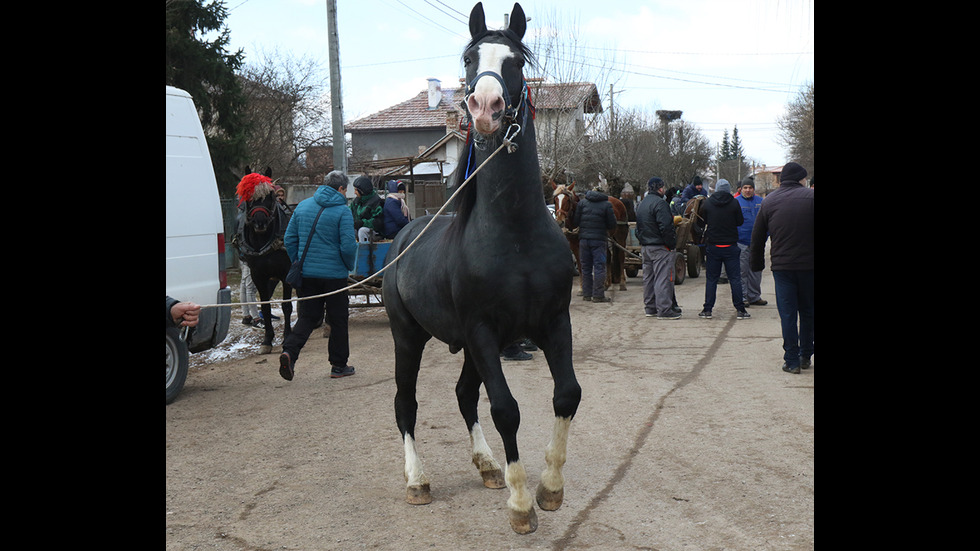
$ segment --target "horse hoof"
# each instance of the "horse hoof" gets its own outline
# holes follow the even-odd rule
[[[420,486],[409,486],[407,489],[406,502],[413,505],[423,505],[431,503],[432,499],[431,497],[429,484],[424,484]]]
[[[271,345],[261,345],[259,350],[259,354],[270,354],[272,353],[272,349]]]
[[[536,500],[538,504],[543,510],[552,511],[559,509],[563,502],[563,488],[556,491],[552,491],[545,488],[543,485],[539,484],[536,494]]]
[[[528,534],[533,532],[537,529],[538,523],[536,512],[533,507],[526,513],[509,510],[509,518],[512,529],[519,534]]]
[[[485,487],[493,489],[501,489],[506,487],[505,479],[501,470],[499,469],[493,469],[495,470],[481,471],[481,473]]]

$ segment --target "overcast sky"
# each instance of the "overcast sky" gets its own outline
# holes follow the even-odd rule
[[[525,0],[520,3],[529,20],[527,38],[541,30],[540,26],[557,21],[572,25],[581,33],[579,48],[584,68],[614,58],[617,67],[609,80],[614,84],[616,108],[683,110],[683,119],[697,126],[716,146],[726,128],[730,133],[737,126],[746,156],[770,167],[789,162],[778,140],[777,119],[814,74],[813,0],[611,0],[604,2],[577,0]],[[345,123],[411,98],[426,88],[428,78],[440,79],[444,88],[456,87],[463,72],[459,54],[469,37],[467,22],[474,0],[337,0],[344,117]],[[232,52],[244,48],[247,62],[259,60],[258,52],[280,51],[321,60],[326,71],[328,57],[326,0],[226,0]],[[500,28],[514,1],[483,1],[488,28]],[[609,89],[599,90],[604,108],[608,108]]]

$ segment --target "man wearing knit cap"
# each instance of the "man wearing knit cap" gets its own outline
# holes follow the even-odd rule
[[[751,271],[750,261],[751,257],[751,235],[755,220],[761,207],[763,199],[755,193],[754,177],[748,176],[741,181],[739,191],[736,199],[742,210],[744,221],[742,225],[738,227],[738,245],[740,252],[740,266],[744,300],[747,305],[758,306],[766,305],[767,301],[761,298],[761,289],[762,271]]]
[[[814,344],[814,190],[803,186],[808,173],[799,163],[791,162],[784,165],[780,177],[780,186],[766,196],[754,225],[751,237],[751,270],[762,271],[765,267],[764,252],[767,239],[771,239],[770,250],[770,265],[774,280],[777,306],[781,322],[784,354],[783,371],[796,374],[810,367]]]
[[[674,307],[674,279],[673,275],[676,241],[676,236],[669,207],[663,196],[667,185],[661,178],[653,177],[648,182],[648,192],[636,210],[636,237],[641,246],[645,316],[671,320],[680,318],[680,311]]]
[[[711,319],[716,296],[717,286],[723,264],[729,279],[733,305],[736,311],[736,318],[740,320],[750,317],[744,306],[739,262],[738,227],[744,223],[741,207],[732,195],[730,183],[721,178],[716,184],[714,193],[704,201],[696,224],[704,229],[705,249],[706,256],[705,263],[707,273],[705,288],[705,300],[703,309],[698,316],[704,319]]]

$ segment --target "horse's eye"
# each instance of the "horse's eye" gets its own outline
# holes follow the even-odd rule
[[[470,58],[467,56],[465,56],[463,62],[464,60],[464,66],[469,66],[471,62]]]

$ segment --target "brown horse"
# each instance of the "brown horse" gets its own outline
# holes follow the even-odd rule
[[[619,290],[626,291],[625,256],[625,248],[629,230],[626,207],[619,199],[609,196],[608,201],[612,204],[615,217],[617,221],[617,227],[609,232],[609,237],[623,248],[611,246],[607,259],[606,281],[604,286],[608,289],[613,283],[619,283]],[[579,240],[577,228],[570,228],[571,220],[578,202],[578,198],[573,190],[575,183],[567,185],[559,185],[551,181],[556,220],[566,236],[580,274],[582,270],[579,254]]]

